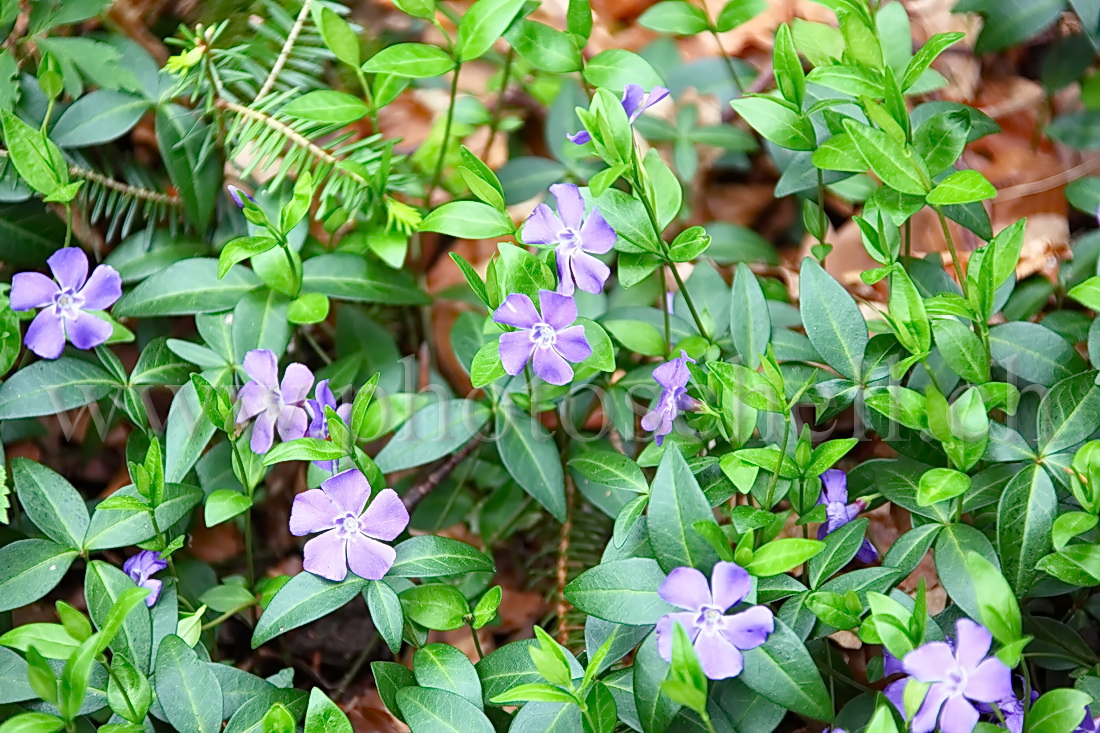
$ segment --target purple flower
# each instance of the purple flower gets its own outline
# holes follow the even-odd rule
[[[825,504],[827,521],[818,528],[819,540],[855,519],[867,504],[860,500],[848,504],[847,476],[841,469],[828,469],[821,476],[824,489],[817,504]],[[877,549],[865,538],[855,558],[864,563],[874,562],[879,557]]]
[[[46,359],[56,359],[61,355],[66,339],[79,349],[87,350],[104,343],[114,332],[111,324],[89,312],[108,308],[121,297],[121,277],[115,269],[106,265],[98,265],[88,277],[89,262],[85,253],[78,247],[67,247],[55,251],[47,260],[55,281],[38,272],[22,272],[14,275],[10,295],[11,310],[20,311],[42,308],[29,327],[24,342],[32,352]]]
[[[992,642],[991,633],[984,627],[969,619],[963,618],[957,622],[955,650],[947,642],[929,642],[907,654],[903,661],[904,670],[915,680],[930,684],[923,702],[911,722],[911,733],[931,733],[936,727],[938,718],[942,733],[971,733],[980,715],[975,703],[995,703],[1014,696],[1009,668],[995,656],[987,656]]]
[[[1073,733],[1096,733],[1100,727],[1100,716],[1093,718],[1090,706],[1086,706],[1085,711],[1085,717]],[[1038,693],[1033,690],[1033,703]]]
[[[654,86],[647,96],[642,87],[638,84],[630,83],[625,86],[622,102],[622,106],[628,117],[628,121],[632,125],[641,114],[654,105],[668,96],[669,90],[662,86]],[[591,140],[591,134],[583,129],[579,132],[566,136],[570,141],[579,145],[587,143]]]
[[[548,290],[539,290],[541,316],[527,295],[514,293],[508,296],[493,314],[493,321],[521,330],[503,333],[500,338],[499,353],[506,372],[514,376],[521,372],[530,360],[534,373],[548,383],[561,386],[568,383],[574,376],[573,368],[566,362],[580,363],[593,353],[581,325],[573,325],[577,317],[577,305],[572,297]]]
[[[774,629],[774,615],[766,606],[754,606],[742,612],[727,616],[726,611],[742,601],[751,590],[751,578],[745,569],[733,562],[718,562],[713,568],[710,587],[702,572],[692,567],[677,567],[670,572],[658,589],[659,596],[668,603],[688,610],[666,614],[656,624],[658,652],[664,660],[671,661],[673,624],[678,623],[684,628],[692,642],[704,673],[709,679],[718,680],[737,676],[743,669],[742,651],[760,647]]]
[[[305,436],[308,422],[304,402],[315,377],[307,367],[299,363],[287,365],[281,385],[278,380],[278,369],[276,356],[272,351],[264,349],[250,350],[244,358],[243,367],[251,381],[243,386],[238,395],[241,408],[236,422],[242,423],[255,417],[250,445],[254,453],[265,454],[272,446],[276,425],[282,440],[287,441]]]
[[[641,425],[644,430],[655,432],[655,441],[660,447],[665,436],[671,432],[673,422],[680,412],[693,410],[698,407],[698,401],[688,395],[686,389],[690,376],[687,365],[688,361],[695,364],[695,360],[688,357],[685,351],[681,350],[681,356],[671,360],[653,370],[653,378],[662,388],[662,393],[653,409],[642,418]]]
[[[125,561],[123,568],[124,572],[140,587],[148,589],[150,593],[145,598],[146,607],[152,607],[158,599],[162,588],[162,581],[150,577],[155,573],[167,568],[167,563],[158,552],[147,550],[142,550]]]
[[[305,433],[310,437],[325,440],[329,440],[328,419],[325,413],[325,406],[333,409],[341,419],[347,422],[350,418],[352,406],[349,402],[338,406],[329,385],[329,380],[325,379],[317,383],[315,390],[315,399],[307,399],[304,404],[310,417],[310,423]],[[331,473],[335,473],[339,461],[314,461],[315,464]]]
[[[229,185],[227,188],[234,202],[238,208],[243,209],[245,205],[243,198],[255,203],[255,199],[244,191],[233,185]]]
[[[615,244],[616,234],[596,208],[585,218],[585,203],[576,184],[555,184],[549,187],[557,202],[557,215],[545,204],[539,204],[527,220],[522,231],[522,239],[525,244],[556,245],[556,257],[560,292],[565,295],[573,295],[575,287],[590,293],[599,293],[610,274],[610,268],[593,254],[606,254]]]
[[[378,540],[391,541],[403,531],[409,522],[409,514],[396,492],[388,488],[380,491],[364,512],[364,507],[371,492],[369,482],[359,470],[352,468],[337,474],[322,482],[321,488],[308,490],[294,497],[289,524],[290,532],[296,536],[323,532],[305,544],[303,566],[306,571],[333,581],[344,581],[349,567],[356,575],[369,580],[380,580],[388,572],[396,557],[395,549]]]

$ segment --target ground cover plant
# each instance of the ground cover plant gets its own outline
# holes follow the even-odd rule
[[[84,0],[2,1],[0,12],[0,255],[5,272],[0,323],[0,733],[184,731],[651,732],[765,733],[783,731],[1094,733],[1100,708],[1100,325],[1100,182],[1090,150],[1100,147],[1100,4],[1091,0],[935,3],[859,0],[602,3],[273,0],[197,3]]]

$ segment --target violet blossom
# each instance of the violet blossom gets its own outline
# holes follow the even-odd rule
[[[1085,707],[1085,715],[1082,721],[1075,730],[1074,733],[1097,733],[1100,728],[1100,716],[1093,718],[1090,705]],[[1037,691],[1033,691],[1033,702],[1037,695]]]
[[[577,307],[574,298],[553,291],[539,290],[540,313],[526,294],[512,293],[494,312],[493,319],[496,323],[511,326],[521,330],[503,333],[500,338],[499,353],[506,373],[513,376],[518,375],[530,360],[535,375],[549,383],[558,386],[566,384],[573,378],[574,372],[568,362],[580,363],[590,356],[592,352],[582,325],[573,325],[577,318]]]
[[[904,671],[913,679],[930,685],[923,701],[911,722],[911,733],[930,733],[938,726],[943,733],[970,733],[978,722],[981,703],[998,703],[1014,697],[1009,668],[995,656],[988,656],[993,636],[986,628],[967,618],[957,621],[954,650],[947,642],[929,642],[908,653],[903,660]],[[896,703],[904,698],[904,686],[906,679],[893,684],[888,696]]]
[[[658,446],[662,445],[664,437],[672,432],[672,425],[679,412],[695,410],[699,404],[696,399],[688,395],[686,389],[690,377],[687,362],[695,363],[694,359],[688,357],[686,351],[681,350],[681,356],[671,360],[653,370],[653,378],[662,388],[662,392],[654,408],[642,418],[641,425],[644,430],[654,432],[654,439]]]
[[[522,241],[527,244],[542,245],[556,245],[555,252],[559,282],[558,291],[570,297],[576,288],[591,293],[600,293],[610,274],[610,267],[593,255],[606,253],[612,249],[617,235],[595,207],[585,218],[585,202],[575,184],[555,184],[549,188],[557,203],[557,214],[545,203],[539,204],[527,220],[522,231]]]
[[[167,563],[157,551],[143,550],[125,560],[123,571],[140,587],[148,589],[150,592],[145,598],[146,607],[152,607],[157,601],[162,589],[163,581],[150,577],[155,573],[167,568]]]
[[[383,542],[395,539],[409,524],[409,513],[396,492],[388,488],[379,492],[364,510],[372,487],[359,469],[351,468],[322,481],[321,488],[308,490],[295,496],[289,522],[290,532],[296,536],[323,533],[305,543],[303,566],[306,571],[333,581],[344,581],[349,569],[360,577],[369,580],[379,580],[385,576],[396,558],[396,550]]]
[[[709,587],[703,572],[691,567],[677,567],[670,572],[658,589],[659,596],[668,603],[688,610],[666,614],[658,621],[656,627],[658,652],[663,659],[671,661],[674,623],[680,623],[691,640],[703,671],[709,679],[718,680],[737,676],[743,669],[743,651],[759,647],[774,629],[774,616],[769,607],[758,605],[732,615],[725,615],[728,610],[742,601],[751,591],[751,578],[745,569],[733,562],[718,562],[714,566]]]
[[[227,188],[232,199],[238,208],[244,209],[245,205],[244,198],[253,203],[256,203],[254,198],[239,188],[233,185],[228,185]]]
[[[854,520],[865,507],[866,503],[861,500],[848,504],[847,476],[841,469],[828,469],[821,476],[823,490],[818,502],[826,507],[826,522],[819,527],[817,536],[819,540]],[[865,537],[855,558],[864,563],[871,563],[878,559],[879,555],[875,547]]]
[[[88,275],[89,263],[87,255],[79,247],[66,247],[56,251],[46,260],[55,279],[36,272],[24,272],[13,275],[9,304],[14,312],[42,308],[32,321],[25,337],[26,347],[39,356],[48,359],[56,359],[61,355],[67,338],[77,349],[88,350],[100,345],[109,339],[113,331],[112,325],[90,312],[108,308],[121,297],[121,277],[115,269],[107,265],[99,265]]]
[[[670,90],[662,86],[654,86],[647,95],[639,84],[630,83],[625,86],[621,103],[628,117],[628,122],[632,125],[642,113],[668,96]],[[591,135],[585,128],[578,132],[567,136],[568,140],[579,145],[585,144],[591,140]]]
[[[305,433],[309,437],[324,440],[329,440],[328,419],[325,411],[326,407],[333,409],[340,418],[346,422],[350,420],[352,405],[347,403],[338,406],[334,395],[329,386],[329,380],[325,379],[317,383],[314,394],[316,399],[307,399],[304,404],[311,420]],[[338,460],[314,461],[314,464],[332,473],[336,472]]]
[[[243,362],[244,371],[252,379],[240,389],[238,396],[241,409],[236,421],[240,424],[255,417],[250,445],[254,453],[264,454],[272,447],[276,426],[282,441],[305,437],[308,421],[304,402],[314,380],[312,372],[304,364],[294,363],[287,366],[281,384],[279,380],[277,358],[271,350],[257,349],[247,352]]]

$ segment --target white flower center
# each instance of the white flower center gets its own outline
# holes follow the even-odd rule
[[[281,396],[278,390],[274,389],[270,389],[265,396],[265,411],[270,412],[279,412],[281,409]]]
[[[542,348],[553,346],[556,340],[557,334],[553,327],[544,322],[539,322],[532,327],[530,333],[530,339],[537,347]]]
[[[721,609],[713,606],[704,606],[701,612],[699,621],[700,625],[704,627],[708,630],[714,630],[719,624],[724,615]]]
[[[360,533],[360,523],[358,518],[351,514],[348,514],[336,520],[336,524],[339,531],[345,535],[351,535]]]
[[[966,686],[967,682],[967,675],[960,667],[948,672],[943,684],[950,695],[957,695],[962,693]]]
[[[579,232],[571,228],[567,228],[561,233],[559,241],[560,247],[569,252],[573,252],[581,249],[583,244],[581,236]]]
[[[62,315],[68,317],[73,317],[77,315],[83,304],[83,298],[77,294],[64,290],[59,293],[55,298],[55,305]]]

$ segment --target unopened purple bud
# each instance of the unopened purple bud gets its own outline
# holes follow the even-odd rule
[[[241,196],[255,204],[255,199],[244,191],[233,185],[229,185],[227,188],[237,207],[242,209],[246,206]]]

